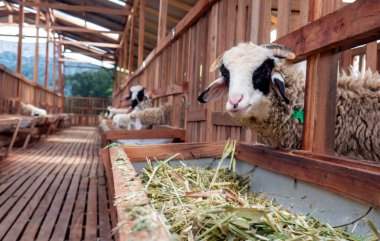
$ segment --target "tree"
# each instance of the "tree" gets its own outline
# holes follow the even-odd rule
[[[102,69],[95,72],[86,72],[78,73],[73,75],[65,76],[66,83],[71,83],[71,92],[72,96],[88,97],[111,98],[112,96],[113,74],[112,70],[106,70]]]

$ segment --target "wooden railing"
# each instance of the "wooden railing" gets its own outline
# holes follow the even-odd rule
[[[107,107],[111,105],[111,98],[101,98],[79,97],[65,97],[65,113],[73,113],[74,117],[73,124],[76,125],[94,126],[99,124],[98,115],[106,111]]]
[[[9,113],[13,114],[18,113],[18,102],[22,101],[26,103],[32,104],[38,107],[45,109],[50,113],[59,113],[63,111],[63,99],[61,95],[31,81],[19,74],[10,70],[2,65],[0,65],[0,113]]]
[[[283,44],[294,51],[297,57],[296,61],[307,60],[305,108],[305,118],[303,138],[303,153],[308,155],[309,160],[301,165],[313,169],[312,161],[318,157],[323,156],[327,162],[333,163],[339,160],[339,169],[336,173],[336,188],[330,190],[352,198],[351,191],[359,194],[353,199],[370,200],[369,194],[361,193],[361,187],[349,184],[359,179],[361,175],[351,175],[349,171],[353,164],[347,160],[333,156],[335,117],[336,82],[338,70],[347,70],[353,60],[354,55],[365,56],[366,64],[364,68],[378,69],[378,50],[376,42],[379,38],[380,20],[378,0],[358,0],[350,5],[338,0],[325,1],[317,0],[288,1],[284,0],[272,1],[278,5],[274,8],[271,0],[225,0],[221,1],[199,0],[194,7],[168,36],[158,45],[138,68],[128,77],[126,82],[114,95],[113,106],[123,106],[122,97],[128,94],[129,86],[140,84],[151,90],[160,89],[174,85],[185,86],[186,104],[185,127],[187,131],[187,140],[192,142],[225,140],[230,137],[239,140],[251,142],[255,140],[254,135],[236,123],[224,113],[225,98],[212,104],[202,105],[197,102],[197,97],[207,84],[214,80],[218,73],[209,73],[208,70],[213,61],[224,51],[240,42],[251,41],[257,44],[269,43],[271,30],[277,30],[277,43]],[[260,166],[271,166],[270,170],[280,172],[281,168],[270,164],[278,159],[282,162],[289,160],[287,169],[295,168],[297,159],[290,153],[285,153],[279,158],[272,156],[270,149],[264,148],[257,154],[263,161]],[[312,178],[291,174],[287,175],[324,186],[323,182],[328,176],[323,177],[321,172],[309,173]],[[380,184],[373,182],[367,184],[374,190],[380,191]],[[350,179],[350,183],[339,182],[339,177]],[[380,180],[380,174],[376,172],[372,180]],[[272,14],[273,9],[277,9],[276,14]],[[360,52],[354,47],[360,47]]]

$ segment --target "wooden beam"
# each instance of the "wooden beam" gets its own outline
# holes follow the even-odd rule
[[[140,6],[139,23],[139,27],[138,46],[138,65],[140,65],[142,63],[144,55],[144,42],[145,24],[145,7],[146,3],[145,0],[140,0]]]
[[[158,34],[157,45],[165,38],[166,34],[166,30],[168,13],[168,0],[160,0],[159,17],[158,23],[159,21],[158,28]]]
[[[47,3],[27,2],[23,2],[22,5],[27,7],[31,7],[42,8],[40,7],[59,10],[70,11],[87,12],[91,12],[104,14],[121,15],[127,16],[131,14],[129,11],[124,10],[107,8],[103,7],[85,6],[77,5],[57,4],[51,3]]]
[[[21,75],[22,69],[22,48],[23,32],[24,14],[24,8],[21,4],[18,13],[19,15],[19,24],[18,22],[19,30],[18,46],[17,59],[17,73],[20,73]],[[18,3],[20,4],[25,0],[19,0]]]
[[[34,68],[33,81],[36,83],[38,83],[38,71],[39,53],[39,27],[40,17],[39,19],[40,14],[40,10],[41,9],[37,8],[35,18],[36,28],[35,47],[35,51]],[[37,3],[39,3],[39,0],[36,0]]]
[[[187,12],[191,10],[192,6],[189,5],[185,3],[177,1],[178,0],[169,0],[169,4],[173,6],[183,10]]]
[[[359,160],[355,160],[339,157],[310,154],[297,151],[280,151],[272,149],[259,145],[255,146],[239,143],[236,148],[237,154],[236,158],[262,168],[291,177],[297,180],[305,181],[319,186],[327,190],[357,201],[368,203],[380,208],[380,200],[378,196],[372,194],[380,192],[380,170],[378,165]]]
[[[106,43],[98,42],[80,41],[75,41],[64,40],[60,40],[59,43],[65,45],[83,46],[89,47],[90,46],[98,47],[109,48],[119,48],[119,46],[118,44]]]
[[[81,63],[92,63],[92,61],[90,60],[79,60],[67,58],[59,58],[58,61],[61,62],[66,62]],[[114,64],[116,62],[114,61],[102,61],[102,62],[110,64]]]
[[[139,130],[111,130],[106,132],[106,139],[108,140],[129,139],[141,139],[142,137],[145,139],[178,139],[183,142],[185,140],[186,132],[187,131],[183,129],[172,128],[168,129],[161,129]]]
[[[159,17],[159,10],[157,10],[148,6],[146,6],[146,12],[155,16]],[[167,16],[167,21],[171,22],[172,23],[177,24],[181,19],[176,18],[170,15]]]
[[[62,85],[63,76],[62,69],[62,62],[58,61],[58,92],[62,94],[63,90]],[[61,58],[62,58],[62,46],[58,41],[58,49],[57,53],[58,55],[58,59]]]
[[[130,28],[131,23],[132,19],[132,15],[129,15],[125,25],[123,33],[120,40],[119,47],[121,47],[121,46],[124,42],[127,37],[128,36],[126,36]],[[135,0],[133,3],[132,12],[134,16],[136,12],[139,4],[139,0]]]
[[[307,57],[315,53],[327,51],[338,47],[340,51],[346,50],[355,46],[373,41],[378,39],[378,34],[380,30],[380,15],[378,14],[380,11],[380,5],[378,0],[361,0],[348,5],[305,26],[275,41],[276,43],[284,45],[295,53],[298,61],[303,60]],[[371,19],[367,17],[371,15]]]

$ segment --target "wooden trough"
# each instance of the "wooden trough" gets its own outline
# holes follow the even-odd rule
[[[113,125],[111,120],[102,119],[99,127],[102,141],[102,146],[105,146],[113,142],[125,144],[152,144],[163,143],[180,142],[184,142],[186,138],[186,130],[165,125],[154,125],[152,129],[140,130],[118,130],[114,129]]]
[[[249,173],[251,180],[251,190],[255,193],[267,193],[268,196],[276,198],[277,202],[294,211],[306,214],[313,212],[314,216],[320,220],[336,225],[347,224],[362,216],[370,209],[366,217],[374,222],[376,226],[380,225],[380,173],[380,167],[371,163],[366,163],[340,158],[333,160],[324,156],[318,156],[297,152],[290,152],[269,149],[262,146],[238,143],[236,149],[236,172],[241,175]],[[225,143],[219,142],[210,142],[206,143],[187,143],[135,146],[120,146],[102,149],[102,156],[105,166],[111,198],[129,196],[133,193],[139,192],[138,198],[129,199],[113,206],[117,219],[112,223],[124,223],[118,228],[117,240],[125,240],[132,237],[141,240],[150,240],[153,236],[161,240],[169,240],[170,235],[163,225],[159,218],[152,221],[160,227],[153,231],[142,230],[138,232],[133,232],[135,223],[130,218],[125,216],[125,210],[138,206],[150,208],[148,200],[137,174],[146,164],[146,157],[161,160],[172,156],[177,153],[181,153],[180,159],[191,166],[208,167],[216,167],[217,163],[215,159],[221,156]],[[355,232],[362,235],[372,232],[362,220],[357,225]],[[153,217],[161,217],[155,211],[151,210]],[[179,164],[178,159],[171,161],[172,165]],[[348,226],[350,231],[353,226]]]

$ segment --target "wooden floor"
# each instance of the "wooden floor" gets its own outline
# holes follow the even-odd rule
[[[10,155],[7,159],[0,161],[0,240],[52,240],[56,241],[61,240],[112,240],[108,197],[103,165],[99,158],[99,135],[96,128],[90,127],[71,127],[58,134],[52,135],[31,148],[19,151]]]

